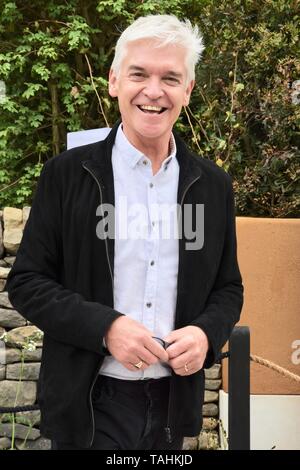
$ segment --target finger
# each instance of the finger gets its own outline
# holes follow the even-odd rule
[[[179,369],[185,366],[185,364],[190,364],[192,361],[192,359],[189,352],[184,352],[186,353],[181,354],[173,359],[170,359],[168,362],[170,366],[174,369]]]
[[[141,346],[134,348],[130,353],[130,355],[128,352],[120,362],[135,364],[141,361],[145,362],[149,366],[151,363],[151,358],[152,356],[147,349]],[[154,355],[152,359],[156,359]]]
[[[141,359],[141,360],[149,365],[153,365],[158,363],[159,362],[159,358],[151,352],[145,347],[139,353],[138,351],[138,355]]]
[[[132,363],[126,362],[122,364],[125,368],[133,372],[136,372],[143,371],[149,367],[149,365],[148,364],[143,362],[142,366],[138,368]],[[140,362],[141,361],[137,360],[136,364]]]
[[[139,356],[135,357],[134,361],[131,361],[131,364],[138,370],[145,370],[150,364],[141,356],[143,355],[137,355]],[[137,364],[139,365],[138,367],[136,366]]]
[[[187,370],[185,366],[173,369],[176,374],[181,376],[185,376],[192,375],[195,371],[195,370],[192,364],[191,363],[187,364]]]
[[[121,364],[128,370],[132,372],[138,372],[140,369],[137,368],[132,364],[128,362],[124,363]]]
[[[128,357],[126,359],[127,362],[131,362],[133,364],[140,361],[141,360],[147,364],[147,366],[156,364],[159,360],[159,358],[145,347],[138,346],[140,347],[136,349],[134,354],[132,354]],[[137,361],[136,362],[136,357],[137,357],[141,358]],[[167,359],[168,361],[168,357],[167,355]]]
[[[147,337],[144,343],[144,346],[150,353],[153,356],[157,359],[163,362],[167,362],[169,358],[168,352],[155,340],[151,337]]]
[[[178,340],[180,336],[180,330],[173,330],[170,334],[165,337],[164,340],[165,341],[169,343],[172,343]]]
[[[145,335],[139,342],[135,342],[131,344],[131,347],[127,349],[126,358],[125,356],[123,361],[133,363],[137,355],[140,359],[144,361],[149,365],[156,364],[159,360],[167,362],[169,358],[168,354],[162,346],[149,335]]]
[[[187,347],[184,341],[180,341],[178,340],[169,346],[167,349],[169,360],[178,357],[183,354],[187,352]]]

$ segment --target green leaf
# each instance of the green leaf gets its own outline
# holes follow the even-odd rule
[[[39,63],[37,63],[33,65],[32,69],[32,73],[38,75],[42,80],[47,81],[49,80],[51,73],[49,69],[43,64]]]
[[[35,95],[37,91],[42,90],[42,89],[45,90],[45,88],[42,84],[36,83],[24,83],[29,87],[23,92],[22,97],[23,97],[27,99]]]

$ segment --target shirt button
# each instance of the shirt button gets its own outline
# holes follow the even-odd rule
[[[152,260],[150,264],[152,266],[156,263]]]
[[[145,160],[143,160],[143,164],[146,165],[147,165],[148,162]]]
[[[155,226],[155,221],[152,221],[152,226]]]
[[[151,304],[153,303],[149,302],[145,304],[147,305],[146,306],[149,308],[153,305]]]
[[[149,184],[150,188],[153,188],[154,184],[153,186],[153,183],[151,183]]]

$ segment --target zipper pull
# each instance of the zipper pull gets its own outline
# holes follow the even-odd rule
[[[172,443],[171,431],[170,427],[166,427],[165,429],[166,433],[166,437],[167,441],[169,444]]]

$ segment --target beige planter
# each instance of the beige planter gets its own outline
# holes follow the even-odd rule
[[[238,254],[239,262],[245,288],[245,301],[239,325],[249,325],[251,333],[251,353],[269,359],[296,374],[300,375],[300,219],[277,219],[242,217],[237,217]],[[300,395],[300,384],[285,378],[275,372],[260,365],[251,363],[251,394],[293,394]],[[227,360],[223,360],[223,389],[227,392]]]

